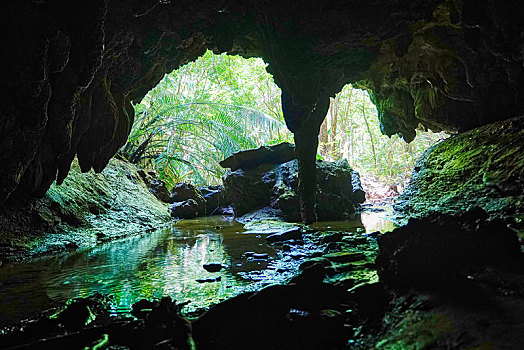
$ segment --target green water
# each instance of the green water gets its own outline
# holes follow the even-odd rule
[[[246,228],[231,218],[217,217],[184,220],[154,232],[109,243],[88,250],[22,264],[8,265],[0,268],[0,325],[11,323],[32,315],[41,310],[56,306],[71,298],[87,296],[96,293],[113,295],[111,313],[116,314],[129,312],[132,304],[143,298],[149,299],[170,296],[179,302],[191,302],[184,308],[186,312],[210,305],[243,292],[262,288],[267,285],[285,282],[296,274],[298,266],[304,259],[293,259],[265,242],[266,235],[258,233],[279,229],[276,227]],[[317,224],[319,229],[355,231],[358,227],[361,231],[376,231],[380,225],[389,225],[375,213],[368,217],[363,213],[363,221],[343,221]],[[217,273],[209,273],[201,266],[207,263],[222,263],[228,267]],[[268,259],[260,260],[246,257],[245,252],[266,253]],[[295,249],[304,253],[316,247],[305,244]],[[200,283],[196,279],[216,279],[220,281]]]

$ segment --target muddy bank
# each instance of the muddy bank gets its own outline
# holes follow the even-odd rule
[[[61,186],[53,184],[42,199],[14,198],[3,204],[0,210],[0,262],[7,262],[48,253],[58,253],[88,247],[97,243],[133,234],[137,234],[160,226],[170,219],[167,205],[159,201],[149,191],[134,166],[122,161],[112,159],[105,170],[98,174],[90,173],[82,173],[76,161],[73,164],[69,175]]]

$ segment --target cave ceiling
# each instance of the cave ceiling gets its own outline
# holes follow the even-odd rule
[[[518,1],[439,1],[435,0],[387,1],[275,1],[271,0],[177,1],[112,1],[8,1],[3,4],[0,25],[4,36],[0,69],[2,103],[0,109],[0,203],[11,197],[38,196],[44,194],[54,180],[63,181],[76,155],[83,171],[101,171],[126,140],[133,121],[134,113],[131,102],[136,103],[168,73],[203,54],[207,49],[250,57],[263,57],[282,92],[284,115],[289,129],[296,134],[319,127],[327,107],[326,101],[348,83],[367,90],[377,107],[382,130],[387,135],[399,134],[407,141],[413,140],[417,127],[458,132],[521,114],[524,108],[524,35]]]

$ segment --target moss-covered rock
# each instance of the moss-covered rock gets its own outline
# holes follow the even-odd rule
[[[73,162],[70,173],[62,185],[53,184],[42,199],[9,203],[0,215],[0,260],[11,260],[43,253],[56,252],[90,246],[100,242],[142,232],[161,225],[170,218],[166,203],[161,202],[151,193],[133,165],[119,160],[111,160],[106,168],[100,174],[82,173],[76,161]]]
[[[524,211],[524,116],[491,124],[451,137],[427,150],[417,162],[410,184],[397,204],[396,209],[412,216],[423,216],[433,212],[454,214],[464,212],[475,207],[480,207],[489,214],[499,216],[515,214]]]

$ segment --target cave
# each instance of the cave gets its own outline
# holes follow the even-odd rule
[[[16,270],[41,250],[57,258],[86,245],[96,245],[135,233],[150,232],[167,215],[154,213],[161,205],[151,199],[145,211],[136,210],[137,197],[122,192],[123,181],[137,182],[149,176],[113,159],[127,140],[135,117],[133,107],[171,71],[202,56],[207,51],[262,58],[281,90],[282,110],[287,128],[293,133],[297,172],[296,201],[290,202],[304,226],[284,229],[274,241],[311,235],[326,245],[350,246],[368,242],[378,254],[372,261],[361,260],[372,253],[353,251],[328,252],[328,257],[316,256],[301,265],[301,273],[282,284],[239,294],[188,320],[180,315],[181,305],[155,294],[159,300],[143,300],[133,306],[133,319],[115,319],[103,307],[108,296],[97,295],[68,302],[59,309],[1,331],[8,348],[164,348],[168,349],[283,348],[333,349],[389,348],[521,348],[524,344],[522,325],[524,286],[522,257],[524,181],[524,32],[518,2],[452,0],[369,2],[345,1],[215,1],[123,0],[77,1],[41,0],[3,3],[2,22],[4,37],[0,69],[2,100],[0,119],[0,255],[3,271]],[[319,219],[317,186],[320,169],[316,158],[321,126],[332,98],[347,84],[367,91],[378,112],[381,133],[411,142],[420,128],[447,132],[455,135],[426,151],[415,165],[410,185],[393,207],[407,219],[389,234],[373,232],[349,238],[335,232],[326,233],[313,225]],[[328,279],[343,266],[346,272],[358,270],[355,261],[376,272],[377,279],[356,285]],[[106,213],[115,231],[97,222],[91,222],[90,238],[78,238],[88,221],[76,215],[80,211],[94,215]],[[33,243],[52,230],[55,240],[29,253]],[[91,189],[72,198],[60,184]],[[121,179],[117,187],[94,188],[109,178]],[[1,302],[28,305],[33,301],[7,298]],[[19,272],[1,278],[0,283],[8,286]],[[83,173],[93,176],[79,181],[75,174]]]

